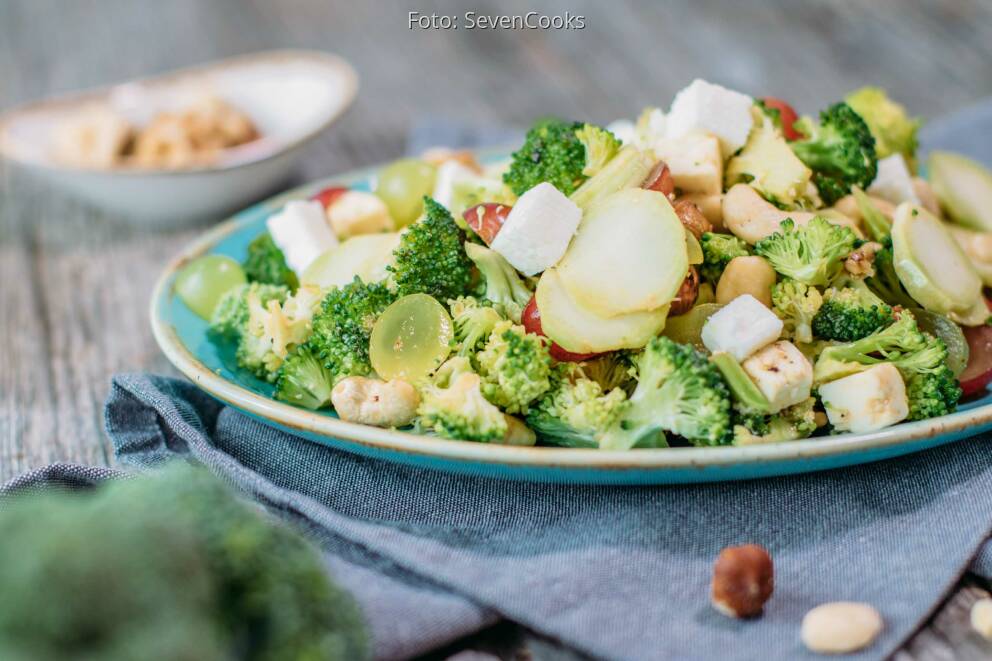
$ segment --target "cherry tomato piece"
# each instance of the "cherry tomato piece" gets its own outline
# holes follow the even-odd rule
[[[960,374],[959,379],[963,394],[967,396],[983,392],[992,380],[992,327],[984,325],[975,327],[963,327],[962,329],[969,346],[969,359],[965,370]]]
[[[643,189],[652,190],[659,192],[670,198],[674,195],[675,185],[670,170],[665,162],[660,161],[654,167],[645,179],[641,186]]]
[[[532,296],[522,314],[521,320],[522,324],[527,332],[542,336],[545,336],[541,323],[540,312],[536,303],[536,298]],[[581,362],[595,357],[602,354],[592,353],[575,353],[567,351],[557,344],[552,342],[549,348],[550,355],[556,360],[562,362]]]
[[[343,187],[331,186],[320,191],[311,197],[311,200],[320,202],[325,210],[331,206],[338,198],[350,189]]]
[[[512,208],[511,206],[495,203],[483,203],[475,206],[463,212],[463,218],[476,234],[488,245],[492,243],[508,216]]]
[[[763,100],[766,106],[779,110],[782,123],[783,133],[787,140],[796,140],[802,138],[802,134],[795,130],[794,125],[798,118],[798,115],[791,105],[782,100],[775,97],[764,97]]]

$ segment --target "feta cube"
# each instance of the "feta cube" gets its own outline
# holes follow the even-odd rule
[[[896,204],[907,201],[917,204],[921,202],[916,192],[911,174],[903,156],[897,153],[889,156],[878,161],[876,178],[868,188],[867,191],[872,194]]]
[[[723,176],[723,160],[720,143],[716,136],[708,133],[692,132],[676,138],[664,138],[655,142],[652,146],[657,157],[668,165],[676,187],[685,193],[720,194],[722,190]]]
[[[777,413],[783,409],[806,400],[810,396],[813,379],[813,366],[795,345],[788,341],[777,341],[759,350],[744,361],[742,366],[771,404],[770,413]]]
[[[556,264],[562,257],[578,227],[582,214],[581,209],[550,183],[543,182],[524,193],[516,202],[492,243],[491,248],[502,255],[515,269],[528,276],[533,276]]]
[[[314,259],[339,243],[338,239],[329,226],[322,205],[316,201],[289,201],[281,211],[269,217],[265,223],[274,242],[282,251],[290,268],[299,276]]]
[[[703,343],[711,352],[726,351],[741,363],[753,353],[778,339],[783,329],[783,321],[754,297],[746,293],[734,299],[710,317],[702,328],[701,337]]]
[[[719,139],[723,159],[727,158],[745,144],[753,124],[752,110],[753,99],[749,96],[697,78],[691,84],[676,95],[667,118],[666,135],[671,138],[678,138],[695,131],[712,133]]]
[[[437,169],[435,184],[432,197],[445,207],[450,209],[454,196],[456,184],[460,182],[467,182],[475,180],[479,177],[478,173],[456,160],[448,160],[441,164]]]
[[[341,240],[358,235],[383,232],[393,230],[394,224],[386,205],[377,195],[366,192],[349,190],[336,198],[326,210],[327,219],[335,235]]]
[[[897,368],[890,363],[881,363],[859,373],[830,382],[819,387],[819,394],[826,410],[827,417],[836,430],[858,433],[874,431],[897,423],[905,419],[909,412],[908,401],[904,382]]]

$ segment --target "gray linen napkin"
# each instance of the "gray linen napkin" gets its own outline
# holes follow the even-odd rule
[[[106,425],[121,461],[148,468],[176,456],[193,458],[274,510],[300,522],[325,544],[330,572],[357,596],[370,622],[377,654],[384,659],[427,650],[504,616],[592,655],[628,659],[694,659],[733,658],[809,659],[798,639],[799,622],[806,610],[822,602],[842,599],[872,602],[883,613],[887,626],[879,642],[856,658],[881,659],[896,649],[946,595],[989,533],[992,517],[992,439],[976,438],[898,460],[802,476],[736,483],[653,488],[575,487],[476,479],[392,465],[344,453],[285,434],[212,401],[186,382],[144,375],[116,376],[106,408]],[[749,540],[768,546],[775,560],[777,590],[761,619],[739,623],[716,613],[707,602],[711,562],[723,546]]]

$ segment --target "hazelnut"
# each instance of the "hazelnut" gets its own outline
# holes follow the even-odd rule
[[[761,613],[764,604],[770,597],[774,588],[773,565],[771,557],[763,547],[754,544],[723,548],[716,561],[713,573],[711,599],[715,608],[728,616],[742,618],[755,616]]]
[[[695,304],[697,299],[700,282],[699,273],[695,266],[690,266],[687,275],[671,303],[669,314],[671,316],[677,316],[688,312]]]
[[[878,612],[869,604],[853,602],[833,602],[820,605],[812,609],[804,616],[801,626],[801,639],[805,646],[812,651],[820,653],[840,654],[853,652],[867,647],[873,643],[883,628],[883,621]]]

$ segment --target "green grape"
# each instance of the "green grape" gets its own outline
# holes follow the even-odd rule
[[[436,167],[419,159],[408,158],[398,160],[387,166],[379,172],[374,192],[385,202],[398,229],[413,222],[420,216],[423,206],[423,196],[432,194],[435,182]]]
[[[209,320],[217,303],[227,291],[246,282],[246,276],[240,264],[229,257],[218,255],[206,255],[192,261],[183,267],[176,277],[174,291],[185,304],[189,308],[200,317]]]
[[[674,341],[683,344],[690,344],[703,349],[701,335],[702,329],[709,317],[724,306],[714,303],[698,304],[684,314],[668,318],[662,334]]]
[[[956,377],[960,375],[968,364],[970,351],[969,346],[961,327],[945,316],[919,308],[911,308],[910,310],[914,316],[920,329],[941,339],[946,345],[948,352],[946,363]]]
[[[450,354],[453,334],[452,320],[443,306],[434,298],[426,294],[411,294],[397,300],[385,309],[373,326],[370,341],[370,360],[375,371],[384,379],[400,378],[412,382],[416,381],[431,374]]]

